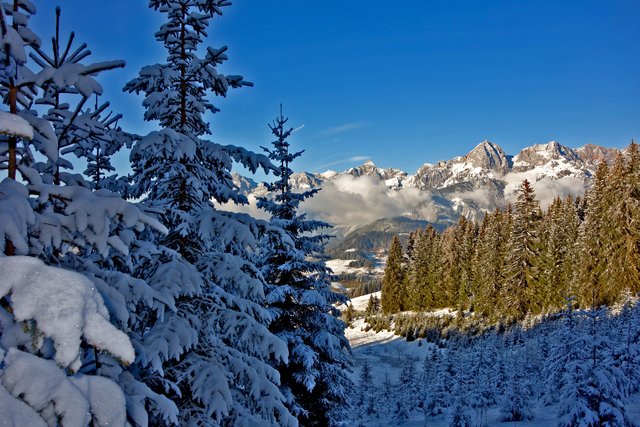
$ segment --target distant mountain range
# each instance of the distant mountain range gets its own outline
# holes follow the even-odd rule
[[[603,161],[612,162],[622,150],[603,147],[591,144],[575,149],[564,146],[555,141],[526,147],[515,156],[507,155],[500,146],[489,141],[483,141],[467,154],[433,164],[425,163],[413,175],[396,168],[380,168],[370,161],[342,172],[330,171],[315,174],[304,172],[293,174],[292,187],[300,190],[322,187],[322,191],[314,198],[325,198],[310,207],[309,214],[331,222],[337,226],[336,233],[347,239],[340,239],[332,246],[343,248],[350,234],[365,240],[368,234],[375,246],[388,243],[384,230],[380,230],[380,224],[402,224],[402,231],[431,222],[441,228],[456,222],[461,215],[478,220],[487,212],[504,207],[515,198],[515,191],[524,179],[531,181],[543,206],[557,196],[576,195],[583,193],[589,186],[599,163]],[[269,193],[264,186],[244,177],[234,174],[234,182],[247,195],[261,196]],[[352,241],[353,245],[359,249],[372,247],[368,242]],[[332,202],[336,212],[344,211],[343,215],[332,215]],[[393,235],[395,225],[386,234]]]

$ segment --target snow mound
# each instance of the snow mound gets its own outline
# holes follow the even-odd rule
[[[82,339],[99,349],[110,353],[126,364],[132,363],[135,357],[135,353],[127,335],[114,327],[109,321],[109,314],[100,295],[91,281],[82,275],[61,269],[47,266],[41,261],[35,258],[23,256],[0,258],[0,271],[3,277],[0,283],[0,298],[10,294],[15,318],[19,321],[35,320],[38,330],[53,340],[56,350],[55,360],[61,366],[76,371],[80,366],[80,346]]]

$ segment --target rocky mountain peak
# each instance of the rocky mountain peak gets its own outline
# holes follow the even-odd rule
[[[349,169],[344,173],[357,177],[365,175],[384,180],[390,180],[395,179],[395,180],[406,177],[408,175],[406,173],[398,169],[388,168],[383,169],[376,166],[372,160],[368,160],[360,166],[354,167]]]
[[[551,141],[545,144],[535,144],[520,151],[520,153],[513,158],[513,170],[517,172],[525,171],[551,163],[555,164],[562,163],[570,164],[578,168],[582,162],[578,154],[570,148],[562,145],[556,141]]]
[[[504,174],[508,172],[510,168],[510,159],[499,145],[493,143],[485,139],[483,142],[479,144],[470,152],[464,157],[464,160],[474,166],[484,169],[491,170]]]
[[[256,188],[258,184],[253,180],[249,178],[242,176],[235,172],[232,172],[232,179],[235,186],[244,194],[248,194]]]
[[[302,190],[324,186],[331,191],[343,191],[343,187],[351,185],[351,179],[344,180],[338,188],[331,188],[330,182],[344,178],[370,177],[371,184],[363,181],[363,185],[370,184],[382,191],[393,191],[410,188],[425,192],[420,193],[413,190],[405,192],[407,203],[412,203],[423,194],[424,202],[418,210],[414,204],[409,205],[399,214],[437,222],[447,221],[462,215],[478,219],[486,212],[505,205],[508,199],[513,196],[513,182],[527,178],[531,182],[546,181],[544,187],[566,192],[568,188],[587,188],[600,160],[611,161],[622,151],[590,144],[575,150],[553,141],[524,148],[516,157],[508,156],[499,145],[485,139],[465,155],[432,164],[425,163],[412,176],[398,169],[377,167],[371,160],[342,172],[329,171],[315,174],[297,173],[292,175],[292,188]],[[234,174],[234,182],[244,192],[262,196],[267,193],[266,187]],[[426,202],[432,203],[427,211],[422,208]],[[571,179],[557,185],[553,183],[566,178]],[[511,175],[527,172],[524,176]]]
[[[319,187],[322,183],[322,179],[310,173],[306,172],[301,172],[292,174],[290,180],[293,188],[302,189],[307,189]]]
[[[612,164],[616,157],[620,152],[620,150],[615,148],[607,148],[593,144],[588,144],[575,150],[576,154],[582,159],[585,164],[595,169],[599,163],[603,161]]]

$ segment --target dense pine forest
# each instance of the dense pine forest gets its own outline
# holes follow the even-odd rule
[[[562,311],[567,297],[575,297],[576,306],[583,309],[618,303],[626,296],[637,294],[640,289],[640,157],[637,144],[632,142],[623,155],[619,155],[611,166],[603,162],[597,170],[592,188],[581,198],[556,199],[543,211],[530,183],[525,180],[520,187],[514,204],[506,209],[487,214],[479,224],[461,217],[457,225],[438,234],[431,226],[411,233],[407,247],[402,249],[399,239],[395,239],[390,248],[382,286],[382,311],[386,314],[408,311],[424,312],[445,308],[457,309],[460,317],[471,317],[474,323],[507,324],[530,317]]]

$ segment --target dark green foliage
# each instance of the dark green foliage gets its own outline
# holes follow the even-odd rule
[[[640,291],[640,210],[640,153],[636,144],[632,143],[623,155],[618,157],[610,169],[605,162],[598,169],[593,186],[583,198],[555,199],[544,212],[540,208],[531,184],[525,180],[518,191],[518,197],[513,207],[487,214],[479,225],[462,217],[457,225],[440,232],[430,227],[412,232],[407,240],[407,256],[401,257],[400,240],[392,244],[383,283],[382,304],[384,313],[391,314],[406,310],[431,311],[447,307],[457,311],[456,323],[464,329],[473,324],[482,327],[498,324],[506,326],[530,316],[550,314],[562,309],[565,295],[576,295],[579,307],[584,308],[617,302],[625,292],[634,295]]]
[[[368,317],[379,313],[381,305],[380,300],[377,296],[372,294],[369,299],[366,309],[365,314]]]
[[[535,198],[535,193],[529,182],[525,180],[519,190],[513,216],[513,226],[508,246],[508,252],[506,262],[506,275],[501,297],[503,303],[502,308],[504,315],[508,318],[521,318],[538,307],[535,297],[540,272],[537,267],[540,256],[540,225],[542,218],[539,202]]]
[[[382,296],[381,303],[383,312],[391,314],[405,310],[406,290],[404,281],[405,277],[405,269],[403,263],[403,253],[400,241],[396,236],[392,242],[389,252],[382,284]]]

